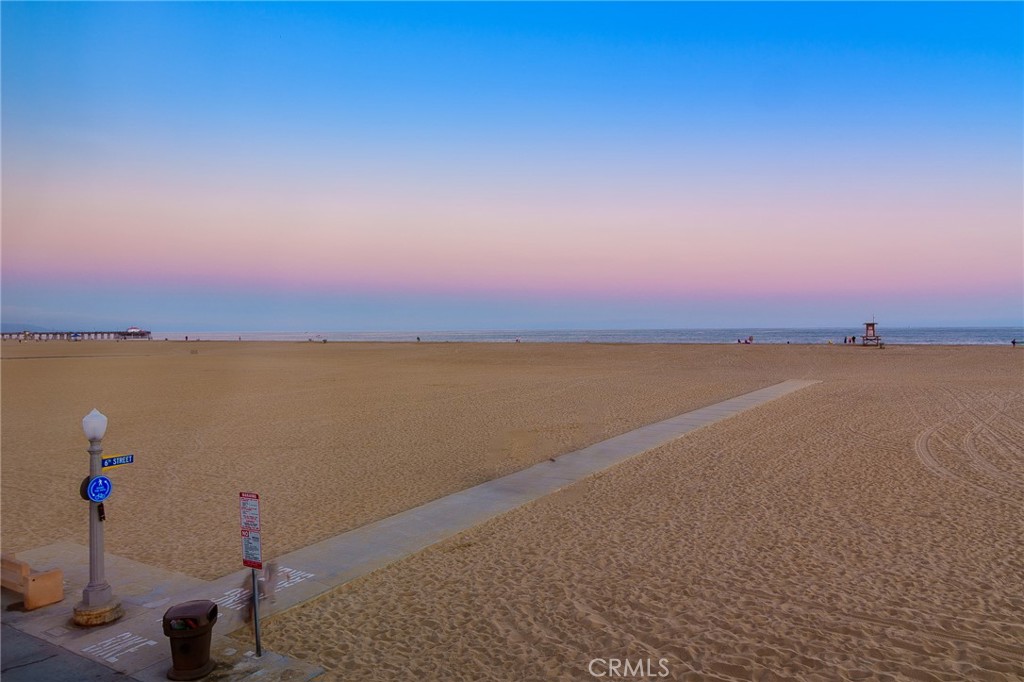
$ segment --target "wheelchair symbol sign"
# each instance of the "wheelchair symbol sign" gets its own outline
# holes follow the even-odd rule
[[[108,477],[104,476],[98,476],[90,480],[87,489],[87,493],[90,500],[94,502],[101,502],[108,498],[112,491],[112,483]]]

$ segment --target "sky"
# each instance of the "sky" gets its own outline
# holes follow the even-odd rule
[[[0,3],[2,34],[2,322],[84,330],[139,326],[156,331],[559,329],[856,326],[872,315],[885,325],[1021,325],[1024,316],[1024,3],[23,3]]]

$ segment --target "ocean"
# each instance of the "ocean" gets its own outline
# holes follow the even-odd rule
[[[580,330],[488,330],[466,331],[321,331],[269,332],[237,331],[153,332],[153,339],[221,341],[261,341],[368,342],[479,342],[498,343],[519,341],[534,343],[604,343],[627,344],[659,343],[720,344],[733,343],[753,337],[755,343],[782,344],[825,344],[830,341],[842,345],[844,337],[856,335],[859,342],[863,326],[843,328],[734,328],[688,329]],[[880,327],[877,332],[886,345],[1010,345],[1012,338],[1024,343],[1024,327]]]

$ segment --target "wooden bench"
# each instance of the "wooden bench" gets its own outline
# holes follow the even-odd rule
[[[0,560],[0,584],[4,588],[20,593],[24,596],[24,610],[31,610],[62,601],[64,597],[63,582],[63,574],[61,568],[39,572],[33,571],[27,563],[19,560],[12,555],[1,555]]]

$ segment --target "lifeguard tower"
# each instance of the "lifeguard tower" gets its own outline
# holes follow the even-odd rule
[[[881,342],[881,337],[876,334],[876,322],[872,321],[870,322],[865,322],[865,331],[862,337],[862,345],[872,345],[879,346]]]

